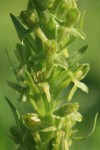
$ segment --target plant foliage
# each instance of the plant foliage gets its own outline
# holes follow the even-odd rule
[[[13,69],[16,76],[16,82],[8,81],[9,86],[15,90],[16,90],[19,95],[19,99],[18,100],[22,103],[31,104],[30,109],[27,113],[20,114],[9,100],[10,99],[6,98],[14,114],[16,122],[16,126],[12,126],[10,129],[12,138],[18,145],[18,150],[69,150],[69,147],[74,139],[79,140],[83,138],[79,137],[76,137],[77,130],[73,128],[77,122],[82,122],[82,115],[78,112],[79,108],[79,104],[76,102],[70,102],[74,94],[78,88],[87,93],[88,89],[86,85],[81,81],[85,77],[89,70],[89,64],[80,64],[79,61],[85,52],[88,46],[87,45],[69,55],[68,48],[76,38],[80,38],[85,39],[85,35],[84,32],[74,26],[77,25],[82,24],[82,16],[78,8],[75,0],[29,0],[29,2],[26,10],[22,11],[17,19],[13,14],[10,14],[11,18],[13,22],[19,38],[20,42],[16,44],[15,54],[18,59],[19,63],[19,67]],[[63,90],[68,89],[69,93],[67,92],[63,97]],[[69,92],[69,85],[72,83],[73,85],[72,87]]]

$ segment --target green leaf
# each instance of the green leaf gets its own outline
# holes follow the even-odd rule
[[[34,5],[32,1],[33,0],[29,0],[28,3],[27,7],[27,11],[32,11],[34,9]]]
[[[34,99],[32,98],[29,99],[29,100],[32,106],[36,112],[38,112],[38,108]]]
[[[32,89],[33,93],[39,93],[39,90],[33,80],[29,72],[27,70],[25,73],[26,80],[26,84],[28,84],[28,86]]]
[[[52,7],[55,0],[43,0],[43,2],[42,2],[46,8],[51,8]]]
[[[26,62],[28,65],[29,58],[32,54],[32,53],[28,47],[24,45],[20,44],[16,44],[15,54],[18,59],[20,62],[20,63],[24,65]]]
[[[12,111],[15,118],[15,120],[18,126],[19,126],[20,122],[20,115],[18,111],[10,101],[6,96],[5,98],[7,101]]]
[[[44,53],[40,53],[37,55],[31,55],[29,59],[29,60],[34,62],[37,61],[44,61],[46,57]]]
[[[13,14],[10,14],[11,18],[13,22],[18,35],[19,39],[22,40],[23,35],[26,30],[25,29],[18,20]]]
[[[16,50],[14,51],[17,58],[20,62],[24,61],[25,57],[24,59],[25,55],[24,46],[21,44],[16,44]]]
[[[16,69],[13,65],[11,59],[7,50],[7,48],[5,51],[8,58],[8,60],[11,66],[11,68],[14,74],[16,75]]]
[[[79,61],[83,55],[86,51],[88,47],[88,45],[86,45],[84,46],[80,49],[76,51],[67,58],[66,60],[68,63],[69,68],[74,68],[74,67]]]
[[[26,31],[27,31],[22,25],[18,19],[12,14],[10,14],[11,18],[13,22],[18,35],[19,39],[24,42],[25,45],[26,43],[27,47],[28,47],[35,51],[37,51],[36,43],[35,42],[31,35],[27,34],[27,36],[23,37]]]
[[[15,126],[11,126],[10,129],[11,137],[15,142],[17,144],[21,144],[22,142],[22,133],[19,127]]]
[[[75,36],[71,36],[71,38],[69,38],[67,42],[61,47],[60,51],[68,47],[76,38]]]
[[[31,0],[36,9],[36,10],[41,11],[45,10],[45,8],[42,2],[40,1],[42,0]]]
[[[52,8],[53,12],[54,12],[55,15],[56,13],[58,10],[58,9],[62,2],[61,0],[55,0],[54,4]]]
[[[59,66],[65,69],[65,71],[68,67],[67,61],[61,56],[58,54],[56,54],[54,58],[54,61],[55,65]]]
[[[20,84],[9,81],[7,81],[8,85],[12,88],[18,92],[23,92],[21,91],[28,89],[26,87],[22,87]]]

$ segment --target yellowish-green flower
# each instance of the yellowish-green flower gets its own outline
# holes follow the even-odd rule
[[[18,68],[12,68],[16,76],[16,83],[8,80],[8,84],[19,94],[19,100],[21,103],[21,107],[26,102],[24,113],[19,114],[19,113],[10,101],[6,98],[14,114],[16,122],[16,126],[11,127],[11,135],[13,139],[18,144],[18,150],[69,150],[69,148],[72,143],[73,139],[77,140],[86,139],[83,137],[76,137],[76,133],[75,124],[82,121],[82,116],[79,112],[79,104],[75,102],[69,103],[73,97],[74,94],[78,88],[87,93],[88,89],[87,87],[81,80],[85,77],[89,70],[89,64],[80,64],[79,61],[86,50],[87,49],[87,45],[78,50],[71,54],[69,54],[68,49],[72,42],[77,38],[85,39],[85,33],[78,28],[78,23],[82,20],[80,11],[77,7],[77,3],[76,0],[29,0],[28,5],[26,10],[22,11],[17,19],[13,14],[10,14],[16,30],[20,41],[16,45],[15,54],[18,60],[19,64]],[[62,92],[65,88],[67,89],[72,82],[74,84],[72,88],[69,93],[63,96]],[[91,133],[93,132],[95,127],[96,119],[95,120],[93,129]]]

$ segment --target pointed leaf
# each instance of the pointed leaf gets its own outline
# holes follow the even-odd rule
[[[45,8],[42,2],[43,1],[37,0],[32,0],[33,5],[35,6],[36,10],[41,11],[43,11]]]
[[[69,38],[68,41],[61,47],[60,51],[64,49],[70,45],[76,38],[75,36],[71,36],[70,40]]]
[[[6,96],[5,98],[7,101],[12,111],[15,118],[16,123],[19,125],[20,115],[16,108],[14,106]]]
[[[35,42],[31,35],[27,34],[27,36],[23,37],[23,36],[27,30],[23,27],[19,20],[12,14],[10,14],[11,18],[13,22],[18,35],[19,39],[25,43],[23,44],[25,44],[30,48],[36,51],[37,51],[36,43]],[[23,40],[23,38],[24,38],[24,39]]]
[[[8,85],[12,88],[18,92],[21,92],[27,88],[23,87],[17,83],[11,82],[12,81],[7,81]]]
[[[33,93],[39,93],[39,91],[31,76],[29,72],[27,71],[25,72],[26,82],[28,83],[25,83],[29,85],[28,86],[32,89]]]
[[[11,126],[10,129],[11,137],[15,142],[17,144],[21,144],[22,142],[22,132],[18,126]]]
[[[44,53],[40,53],[37,55],[31,55],[29,59],[30,61],[34,61],[33,62],[38,60],[39,61],[44,61],[46,57]]]
[[[29,0],[28,3],[27,8],[27,12],[34,9],[34,6],[32,0],[31,1]]]
[[[7,50],[7,48],[5,51],[8,58],[8,60],[11,66],[11,68],[13,71],[16,76],[16,70],[12,63],[11,59]]]
[[[20,62],[23,61],[24,61],[25,51],[24,50],[24,46],[21,44],[16,44],[16,48],[15,51],[14,51],[17,58]]]
[[[77,51],[76,51],[67,58],[66,61],[68,62],[68,66],[71,68],[72,68],[76,65],[83,55],[87,49],[89,47],[86,45],[80,49]]]
[[[65,69],[69,68],[68,67],[67,61],[62,57],[61,56],[56,54],[54,58],[54,61],[56,65],[61,67]]]
[[[19,39],[22,40],[23,35],[26,30],[25,29],[18,20],[13,14],[10,14],[12,20],[16,29]]]

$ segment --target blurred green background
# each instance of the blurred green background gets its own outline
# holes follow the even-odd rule
[[[97,111],[100,115],[100,0],[90,1],[92,0],[79,0],[78,5],[82,13],[85,9],[86,10],[84,22],[84,30],[86,34],[87,37],[85,41],[78,39],[72,45],[71,49],[76,50],[82,46],[83,45],[88,44],[89,46],[88,50],[85,54],[82,60],[82,62],[89,62],[91,69],[84,81],[88,86],[89,88],[89,94],[84,93],[79,90],[75,95],[73,101],[78,101],[80,104],[80,111],[83,115],[84,117],[83,122],[77,125],[79,129],[79,135],[87,135],[90,131],[92,127],[94,118]],[[5,52],[5,49],[7,49],[9,53],[13,63],[17,65],[17,61],[14,55],[13,51],[15,47],[15,43],[19,41],[15,30],[9,15],[10,11],[11,12],[17,16],[18,14],[19,16],[20,11],[25,9],[27,4],[27,0],[8,0],[10,1],[4,0],[0,0],[0,150],[13,150],[16,148],[13,142],[10,137],[9,130],[10,126],[15,124],[14,120],[13,115],[7,103],[4,98],[4,96],[6,96],[12,100],[12,102],[18,106],[17,101],[16,103],[17,96],[15,92],[9,88],[6,82],[8,80],[12,80],[14,82],[15,78],[11,69],[7,56]],[[100,150],[100,116],[98,116],[98,119],[96,128],[95,132],[90,138],[83,142],[74,142],[70,150]]]

